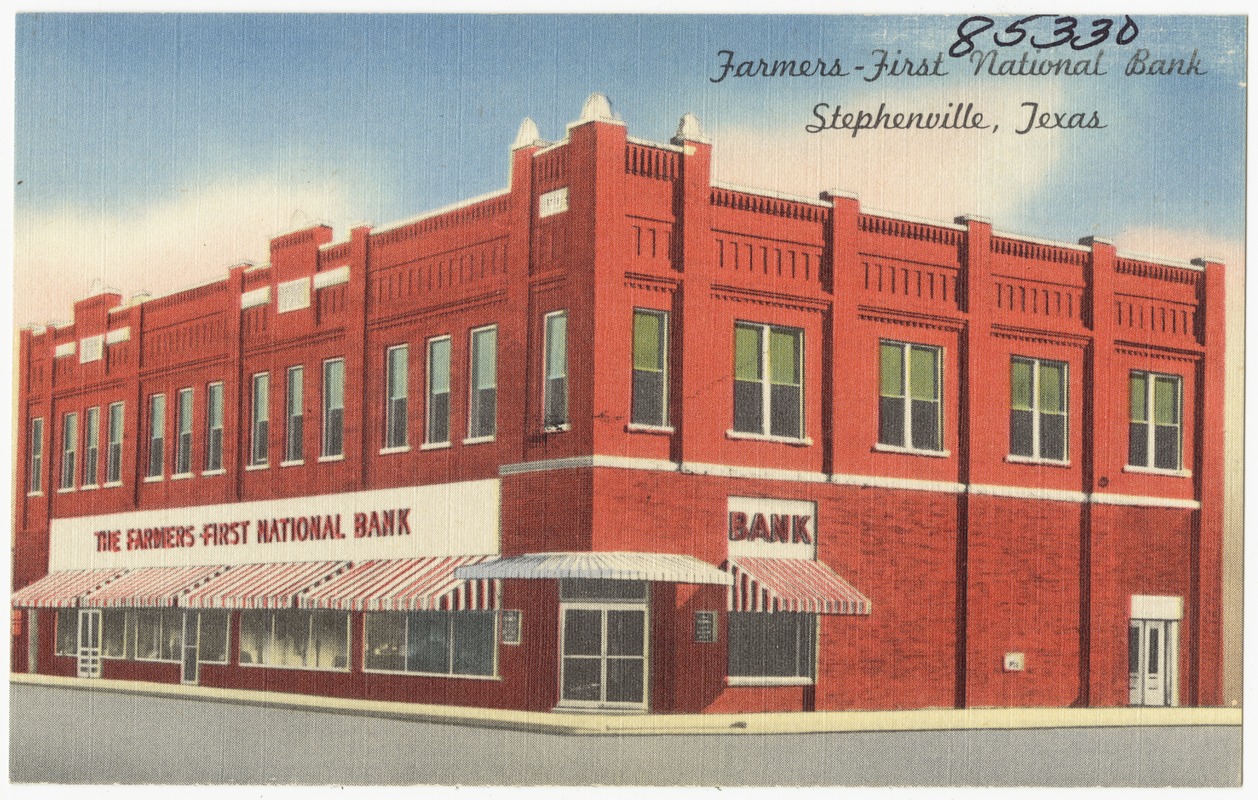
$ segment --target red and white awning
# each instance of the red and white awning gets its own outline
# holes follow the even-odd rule
[[[13,607],[40,608],[49,608],[72,607],[79,605],[86,596],[106,585],[125,573],[124,569],[114,568],[101,570],[77,570],[54,572],[27,586],[13,593],[11,603]]]
[[[291,608],[298,596],[322,584],[351,566],[348,561],[324,561],[268,564],[254,564],[232,567],[189,592],[178,601],[180,606],[195,608],[259,609]]]
[[[497,557],[481,556],[440,557],[361,562],[298,597],[297,605],[302,608],[364,611],[449,610],[487,610],[500,608],[500,582],[493,580],[465,580],[453,576],[457,568],[481,563]]]
[[[861,615],[870,613],[872,602],[823,563],[805,559],[753,558],[729,559],[725,568],[734,578],[729,594],[729,610],[740,612],[798,612],[820,614],[844,614]]]
[[[174,607],[182,596],[228,569],[223,565],[212,566],[152,567],[132,570],[88,595],[81,604],[88,607],[108,608],[113,607]]]

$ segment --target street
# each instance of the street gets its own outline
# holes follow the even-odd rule
[[[24,685],[10,685],[10,780],[15,783],[396,785],[425,784],[480,786],[492,785],[889,786],[1230,786],[1239,784],[1241,740],[1240,727],[1142,728],[778,735],[559,736],[368,717]]]

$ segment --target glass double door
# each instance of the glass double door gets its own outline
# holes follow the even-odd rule
[[[101,650],[102,628],[102,613],[100,609],[80,609],[78,613],[77,644],[76,648],[77,662],[77,676],[81,678],[101,678],[102,655]]]
[[[1178,704],[1176,691],[1177,673],[1177,622],[1170,620],[1150,620],[1132,619],[1129,624],[1129,704],[1140,706],[1173,706]]]
[[[561,608],[562,627],[561,704],[567,706],[637,709],[645,708],[647,704],[648,653],[647,646],[648,615],[646,606],[620,603],[565,603]]]

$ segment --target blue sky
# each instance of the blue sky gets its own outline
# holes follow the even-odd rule
[[[975,79],[969,61],[944,58],[948,76],[935,78],[744,78],[713,83],[723,49],[743,58],[840,58],[846,68],[873,64],[875,47],[930,61],[953,41],[959,17],[636,16],[162,15],[25,14],[17,16],[14,178],[17,325],[69,318],[70,306],[95,280],[124,292],[165,292],[215,277],[240,257],[265,262],[266,237],[318,220],[331,223],[340,235],[355,221],[381,224],[505,186],[508,147],[523,116],[533,117],[546,139],[558,140],[591,91],[605,92],[635,137],[667,141],[683,112],[697,113],[716,148],[715,169],[718,179],[815,197],[823,187],[856,191],[869,207],[941,219],[968,212],[983,213],[1001,230],[1071,241],[1090,233],[1118,239],[1120,247],[1182,260],[1205,254],[1243,258],[1245,27],[1241,18],[1135,16],[1141,33],[1129,46],[1104,45],[1107,77]],[[997,133],[804,132],[818,102],[855,109],[941,110],[950,102],[971,102],[1004,128]],[[1106,130],[1015,133],[1026,101],[1057,111],[1097,110]],[[1206,76],[1124,77],[1123,64],[1138,46],[1158,57],[1187,57],[1196,49]],[[1083,57],[1096,52],[1008,47],[1001,56]]]

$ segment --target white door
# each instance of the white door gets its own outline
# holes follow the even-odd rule
[[[196,611],[185,611],[183,615],[182,660],[181,681],[185,684],[197,684],[199,680],[199,630],[200,614]]]
[[[80,609],[78,617],[77,662],[77,673],[79,678],[99,678],[101,674],[101,623],[102,613],[100,609]]]
[[[1129,624],[1129,704],[1143,706],[1177,706],[1177,622],[1172,620],[1148,620],[1132,619]]]

